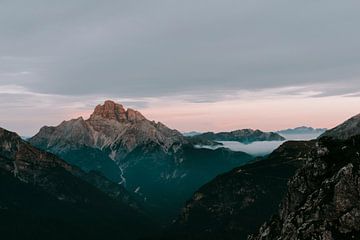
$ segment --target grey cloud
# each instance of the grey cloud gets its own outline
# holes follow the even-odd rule
[[[360,2],[355,0],[344,1],[326,0],[311,1],[259,0],[216,0],[182,1],[169,0],[139,1],[111,1],[67,0],[55,2],[43,0],[25,1],[9,0],[0,2],[0,50],[1,54],[0,83],[21,85],[36,92],[66,95],[104,95],[118,97],[150,97],[197,93],[188,100],[195,102],[214,101],[222,98],[221,94],[230,90],[255,90],[288,86],[304,86],[317,84],[322,96],[353,93],[360,90],[360,32],[356,30],[360,19],[358,12]],[[330,84],[338,87],[329,88]],[[16,75],[25,72],[30,74]]]

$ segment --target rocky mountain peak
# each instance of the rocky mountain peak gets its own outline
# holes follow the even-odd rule
[[[124,160],[128,154],[138,147],[153,144],[157,146],[166,154],[170,154],[177,151],[180,146],[187,143],[186,139],[177,131],[169,128],[162,124],[147,120],[140,112],[130,108],[126,109],[120,104],[107,100],[102,104],[98,105],[89,119],[85,120],[82,118],[73,119],[68,121],[64,121],[59,125],[55,127],[45,127],[41,128],[40,132],[29,140],[33,145],[40,148],[62,156],[66,158],[70,151],[74,151],[77,149],[90,148],[94,151],[100,151],[108,157],[117,162]]]
[[[106,100],[103,105],[100,104],[96,106],[96,107],[90,118],[94,118],[99,117],[106,119],[119,121],[119,122],[123,121],[127,119],[126,115],[126,111],[123,105],[114,102],[110,100]]]
[[[133,122],[145,120],[146,118],[139,112],[130,108],[126,110],[122,105],[111,100],[107,100],[101,105],[102,104],[97,105],[93,113],[91,114],[90,119],[95,119],[99,118],[118,121],[119,122],[124,122],[128,121]]]

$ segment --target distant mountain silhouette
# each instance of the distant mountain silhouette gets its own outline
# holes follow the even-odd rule
[[[272,132],[264,132],[259,130],[245,129],[240,129],[242,130],[237,130],[229,132],[222,132],[216,133],[212,132],[208,132],[193,136],[188,138],[191,143],[199,145],[220,145],[222,144],[216,141],[235,141],[247,144],[258,141],[282,141],[286,139],[276,133]]]
[[[324,128],[314,128],[305,126],[301,126],[301,127],[292,128],[278,131],[276,132],[281,135],[283,134],[285,135],[300,134],[319,134],[319,135],[323,133],[328,129]]]
[[[202,134],[201,132],[193,131],[189,132],[183,132],[182,134],[186,137],[191,137]]]

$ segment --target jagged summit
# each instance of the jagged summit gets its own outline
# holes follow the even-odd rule
[[[119,122],[122,122],[131,121],[129,122],[142,121],[147,119],[139,112],[130,108],[126,110],[123,106],[123,105],[113,102],[115,101],[110,100],[106,100],[103,105],[100,104],[96,106],[95,110],[94,111],[91,115],[89,120],[100,118],[105,119],[111,120],[115,120]]]
[[[126,111],[122,104],[118,104],[110,100],[106,100],[103,105],[100,104],[96,106],[95,110],[94,111],[91,115],[90,118],[92,118],[101,117],[106,119],[113,120],[121,121],[126,119]]]
[[[64,121],[59,125],[55,127],[42,127],[38,133],[29,140],[32,145],[59,155],[66,159],[70,151],[86,152],[86,156],[81,155],[81,159],[87,159],[86,170],[91,170],[94,168],[104,173],[103,165],[106,161],[109,169],[119,169],[111,166],[114,162],[119,163],[124,159],[134,150],[139,147],[146,146],[153,146],[159,148],[163,153],[168,154],[176,152],[180,146],[188,142],[180,132],[171,129],[163,124],[148,120],[139,112],[130,108],[126,110],[122,105],[110,100],[106,100],[103,105],[98,105],[89,119],[85,120],[81,118]],[[71,156],[77,156],[73,152]],[[101,152],[102,157],[97,155]],[[98,162],[100,158],[102,161]]]

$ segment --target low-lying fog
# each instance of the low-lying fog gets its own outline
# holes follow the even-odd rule
[[[199,148],[205,148],[214,149],[222,147],[228,148],[234,151],[240,151],[245,152],[254,156],[264,156],[271,153],[271,152],[277,148],[283,143],[286,142],[284,141],[263,141],[255,142],[248,144],[244,144],[239,142],[233,141],[218,141],[224,145],[220,146],[222,145],[216,146],[196,146]],[[320,134],[291,134],[287,135],[283,134],[281,135],[286,138],[287,142],[289,140],[309,140],[317,138]]]

